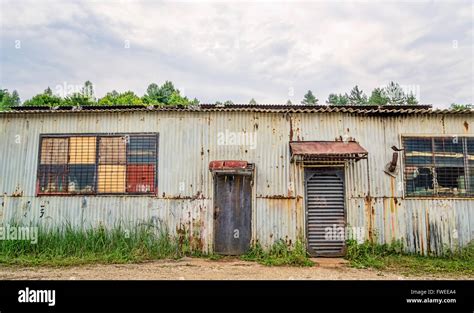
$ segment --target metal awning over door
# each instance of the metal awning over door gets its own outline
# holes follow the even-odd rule
[[[290,144],[291,160],[294,161],[340,161],[353,160],[357,161],[363,159],[367,159],[368,152],[358,143],[354,141],[293,141],[288,144]]]

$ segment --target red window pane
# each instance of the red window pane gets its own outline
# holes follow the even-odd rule
[[[127,192],[134,193],[151,193],[155,192],[155,165],[137,165],[133,164],[127,166]]]

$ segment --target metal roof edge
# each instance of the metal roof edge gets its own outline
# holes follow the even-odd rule
[[[144,112],[245,112],[278,113],[339,113],[362,114],[370,115],[373,114],[387,115],[418,114],[474,114],[474,109],[433,109],[431,105],[407,105],[369,106],[371,105],[357,106],[352,105],[346,106],[340,106],[314,105],[310,106],[304,105],[277,105],[273,104],[251,105],[241,105],[243,104],[224,106],[204,104],[197,106],[140,106],[142,105],[114,106],[60,107],[53,108],[47,107],[17,107],[16,109],[7,111],[0,111],[0,115],[23,114],[54,113],[94,113],[133,112],[137,111]]]

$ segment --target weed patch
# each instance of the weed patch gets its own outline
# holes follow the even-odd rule
[[[62,229],[47,230],[38,229],[38,241],[35,245],[27,241],[11,240],[0,240],[0,264],[11,265],[33,266],[38,265],[57,266],[76,265],[94,263],[135,263],[164,258],[177,259],[186,256],[193,256],[196,252],[191,250],[188,241],[180,237],[172,237],[167,230],[148,226],[137,226],[132,232],[119,227],[109,230],[102,227],[85,230],[77,230],[69,226]]]
[[[304,244],[299,239],[291,249],[283,240],[279,240],[272,245],[269,250],[264,250],[260,244],[258,243],[251,248],[246,254],[241,257],[242,260],[253,261],[269,266],[279,266],[283,265],[300,266],[311,266],[315,264],[307,256]]]
[[[474,241],[459,251],[455,252],[447,250],[442,256],[425,256],[414,254],[404,253],[403,247],[401,242],[397,241],[391,244],[380,245],[368,242],[362,244],[358,244],[354,241],[348,241],[346,258],[350,261],[351,266],[357,268],[366,268],[385,269],[397,271],[407,274],[415,275],[436,274],[448,273],[461,275],[474,276]]]

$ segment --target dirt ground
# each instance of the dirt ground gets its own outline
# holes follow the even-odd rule
[[[247,262],[236,259],[224,259],[216,261],[196,258],[186,258],[179,260],[166,260],[137,264],[88,265],[67,267],[24,267],[0,266],[0,279],[7,280],[40,280],[44,279],[61,280],[164,280],[343,280],[393,280],[416,279],[463,279],[458,277],[440,276],[405,276],[400,274],[367,269],[356,269],[348,267],[345,261],[340,259],[320,259],[313,260],[319,264],[312,267],[296,267],[282,266],[274,267],[266,266],[253,262]]]

